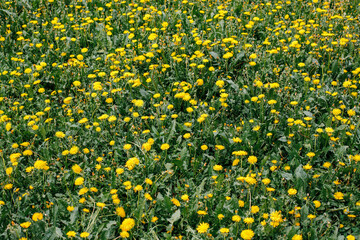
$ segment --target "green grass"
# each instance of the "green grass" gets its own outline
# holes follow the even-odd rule
[[[206,1],[135,1],[66,0],[62,1],[29,0],[0,1],[0,239],[7,239],[230,239],[360,239],[358,219],[360,213],[359,172],[360,152],[359,86],[360,80],[359,24],[360,2],[347,0],[324,1],[318,0],[266,1],[262,0]]]

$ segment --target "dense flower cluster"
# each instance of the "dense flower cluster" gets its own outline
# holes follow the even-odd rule
[[[360,67],[360,4],[353,0],[287,0],[281,1],[259,0],[167,0],[68,0],[10,1],[0,2],[0,177],[0,239],[244,239],[360,239],[359,217],[360,213],[359,173],[360,155],[359,103]]]

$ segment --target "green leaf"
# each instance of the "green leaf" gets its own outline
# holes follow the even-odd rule
[[[78,215],[78,207],[75,207],[73,211],[71,212],[70,217],[70,224],[74,224],[75,221]]]
[[[219,55],[218,54],[218,53],[211,51],[210,54],[213,58],[218,59],[220,59]]]
[[[346,129],[344,128],[347,128],[348,125],[341,125],[334,130],[339,131]]]
[[[229,83],[232,88],[236,91],[240,90],[239,89],[239,85],[235,83],[231,80],[224,80]]]
[[[284,136],[283,136],[279,138],[278,141],[285,142],[287,142],[287,138]]]
[[[50,228],[46,231],[44,236],[43,239],[52,240],[54,240],[59,238],[63,238],[63,235],[61,229],[54,226]]]
[[[171,128],[170,132],[166,141],[166,143],[168,143],[170,139],[174,136],[176,129],[176,120],[173,120],[172,128]]]
[[[145,91],[144,89],[140,89],[139,91],[142,96],[146,98],[147,97],[150,95],[149,91]]]
[[[4,9],[0,9],[0,11],[2,11],[6,13],[11,16],[18,16],[14,13]]]
[[[291,173],[284,172],[280,172],[280,175],[287,180],[293,180],[293,177]]]
[[[166,162],[165,167],[168,171],[171,170],[174,165],[173,163],[167,163]]]
[[[308,111],[304,111],[303,113],[308,117],[314,117],[312,113]]]
[[[346,154],[346,150],[348,149],[348,146],[342,146],[336,150],[336,154],[339,156],[342,156],[345,152]]]
[[[308,176],[306,172],[303,170],[303,166],[301,163],[295,170],[295,175],[296,179],[301,179],[305,182]]]
[[[173,223],[179,220],[181,216],[181,212],[179,208],[178,210],[175,211],[169,219],[166,219],[171,223],[169,224],[173,225]]]

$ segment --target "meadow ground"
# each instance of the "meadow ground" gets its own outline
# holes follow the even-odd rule
[[[79,239],[121,239],[275,239],[298,240],[304,239],[349,240],[360,239],[360,136],[359,101],[360,67],[359,32],[360,1],[356,0],[182,0],[7,0],[0,0],[0,239]]]

